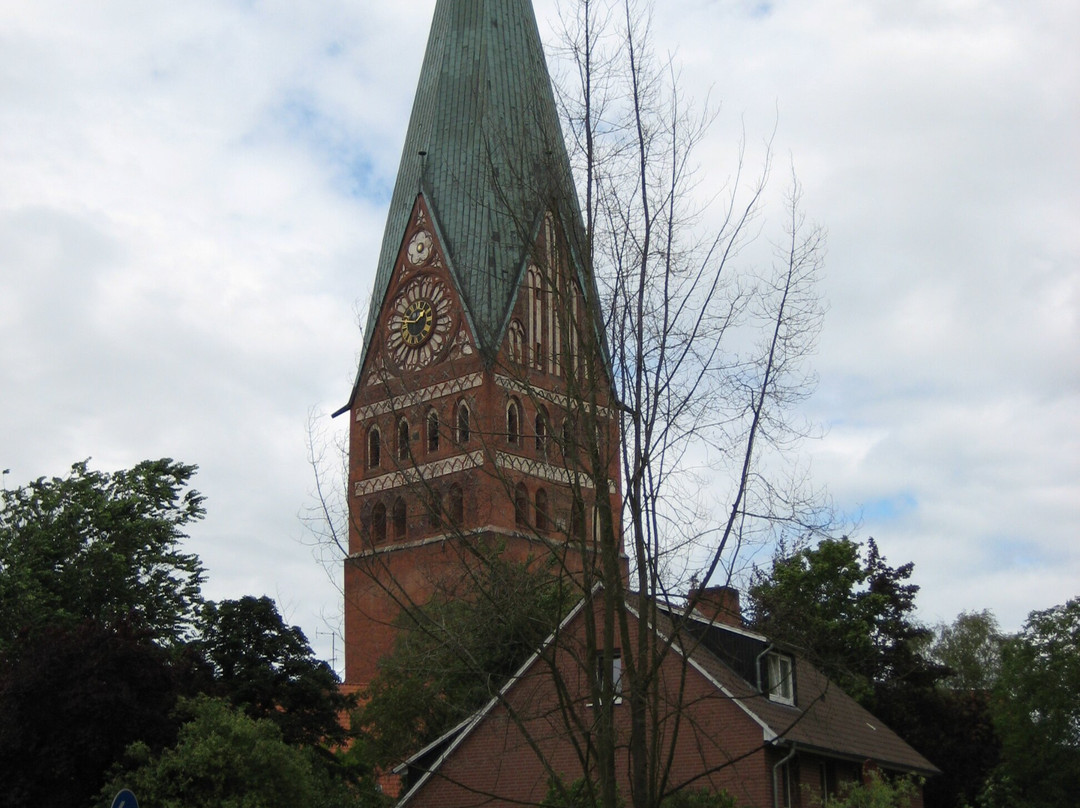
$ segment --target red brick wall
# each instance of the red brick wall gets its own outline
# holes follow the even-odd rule
[[[541,661],[509,692],[508,705],[497,707],[411,799],[409,805],[426,808],[457,808],[489,801],[492,806],[541,801],[549,789],[546,763],[568,783],[581,777],[582,767],[570,737],[583,738],[577,729],[568,729],[567,712],[560,708],[548,667]],[[675,734],[675,705],[671,700],[660,706],[664,753],[673,755],[669,784],[729,790],[742,806],[771,806],[771,766],[774,761],[763,747],[763,729],[691,667],[686,674],[681,727]],[[572,712],[583,725],[589,722],[591,710],[587,705],[585,670],[571,660],[581,651],[573,643],[558,656],[567,692],[573,695]],[[625,745],[629,730],[628,702],[614,707],[621,744],[616,770],[625,774],[629,765]],[[682,672],[681,658],[673,654],[664,664],[666,691],[673,694]],[[629,781],[624,775],[620,790],[629,804]]]
[[[565,409],[549,396],[532,394],[540,389],[564,393],[571,380],[566,373],[551,374],[511,360],[505,343],[493,361],[482,358],[456,295],[441,245],[436,242],[427,264],[391,281],[352,402],[349,453],[349,557],[345,570],[345,634],[346,682],[360,688],[374,676],[376,661],[390,649],[394,635],[393,623],[403,604],[426,602],[444,579],[462,576],[462,561],[472,559],[456,542],[464,533],[472,542],[505,542],[511,559],[543,555],[545,543],[560,544],[565,537],[573,499],[570,485],[557,481],[495,463],[498,453],[561,468],[567,463],[558,444]],[[428,366],[397,372],[385,343],[393,299],[419,273],[438,279],[450,293],[454,340],[466,335],[467,349],[451,347]],[[615,535],[621,535],[618,521],[621,511],[618,420],[606,382],[586,393],[607,414],[596,427],[603,436],[604,462],[614,489],[607,494],[616,520]],[[455,483],[463,492],[464,516],[460,524],[430,519],[432,492],[445,496]],[[419,466],[462,460],[469,455],[482,458],[482,465],[450,473],[430,474],[419,484],[406,479]],[[396,264],[407,267],[406,246],[416,231],[432,228],[430,214],[419,197]],[[471,439],[464,445],[455,442],[455,411],[462,399],[471,410]],[[506,437],[506,403],[513,394],[522,408],[519,440],[515,444]],[[431,452],[426,441],[426,416],[432,408],[440,415],[439,449]],[[523,483],[528,494],[527,525],[517,525],[513,487]],[[381,461],[378,467],[369,467],[367,440],[371,427],[378,426],[381,436]],[[377,502],[386,512],[386,536],[374,546],[370,517]],[[548,412],[549,426],[547,447],[537,448],[534,423],[540,405]],[[541,486],[548,497],[548,525],[537,528],[535,494]],[[395,536],[392,508],[399,496],[406,506],[405,536]],[[511,317],[527,322],[529,291],[525,279]],[[594,501],[591,489],[582,488],[586,536],[591,536]],[[403,416],[409,424],[409,454],[398,458],[398,423]],[[581,570],[581,557],[570,555],[568,571]],[[543,232],[536,248],[537,260],[547,249]],[[478,379],[479,384],[456,385],[460,379]],[[579,295],[578,311],[586,310]],[[595,373],[587,378],[604,379]]]

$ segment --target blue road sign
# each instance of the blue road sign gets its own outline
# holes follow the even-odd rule
[[[138,803],[133,793],[127,789],[122,789],[114,798],[111,808],[138,808]]]

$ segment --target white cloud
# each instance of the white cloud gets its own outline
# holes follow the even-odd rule
[[[356,301],[366,300],[433,6],[432,0],[295,3],[75,4],[45,1],[0,10],[0,466],[13,469],[7,484],[62,470],[85,456],[110,469],[162,454],[198,464],[209,513],[191,543],[210,566],[210,595],[270,594],[281,599],[312,638],[340,600],[304,545],[298,515],[310,502],[304,436],[309,409],[331,412],[349,395],[359,343]],[[797,165],[809,214],[831,232],[826,287],[830,310],[816,363],[823,383],[808,412],[833,428],[813,450],[815,475],[846,509],[867,508],[863,535],[875,535],[892,563],[915,559],[925,612],[945,620],[962,608],[994,608],[1007,626],[1072,594],[1080,569],[1074,544],[1080,498],[1080,330],[1080,181],[1076,144],[1080,119],[1080,23],[1064,3],[975,0],[916,2],[666,0],[655,21],[661,51],[677,49],[688,91],[724,104],[701,161],[713,179],[729,177],[734,144],[745,127],[751,159],[779,116],[775,153]],[[537,2],[545,32],[555,3]]]

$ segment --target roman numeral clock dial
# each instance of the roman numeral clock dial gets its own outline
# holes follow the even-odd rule
[[[388,321],[387,346],[390,356],[402,370],[415,370],[429,365],[443,353],[452,329],[450,300],[445,287],[441,282],[429,276],[422,275],[412,279],[394,300]]]

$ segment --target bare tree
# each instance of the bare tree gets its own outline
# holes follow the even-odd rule
[[[789,450],[801,431],[790,419],[792,408],[814,385],[803,361],[814,347],[822,313],[815,284],[823,252],[823,232],[804,223],[796,181],[788,198],[785,240],[776,244],[776,260],[769,273],[739,260],[743,248],[760,232],[771,157],[746,181],[741,159],[719,203],[719,226],[703,229],[703,178],[697,175],[694,153],[712,118],[684,103],[674,65],[658,61],[650,50],[649,9],[634,0],[582,0],[568,13],[565,39],[578,83],[562,92],[585,204],[587,242],[582,247],[601,292],[617,393],[623,406],[621,460],[625,491],[622,536],[633,555],[632,585],[640,595],[641,619],[628,621],[627,596],[612,553],[621,538],[606,532],[614,520],[601,518],[603,603],[597,605],[602,630],[589,641],[600,656],[621,648],[623,677],[629,682],[630,737],[619,742],[610,711],[597,729],[599,804],[616,806],[614,747],[626,742],[631,762],[631,799],[636,807],[657,806],[674,784],[667,781],[678,709],[660,696],[662,664],[687,637],[657,635],[657,605],[669,602],[689,571],[696,581],[726,583],[741,547],[756,532],[770,532],[783,523],[807,526],[820,518],[794,491],[769,476],[776,450]],[[686,503],[691,466],[704,462],[707,449],[729,474],[725,518],[711,525]],[[596,684],[602,690],[614,685],[604,678]],[[612,701],[597,692],[598,704]]]

